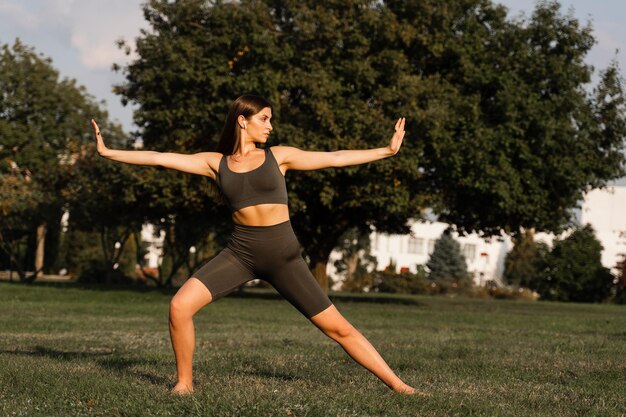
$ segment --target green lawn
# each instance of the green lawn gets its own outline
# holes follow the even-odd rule
[[[401,377],[420,390],[432,393],[428,398],[393,394],[377,379],[355,363],[286,302],[263,293],[245,297],[227,297],[204,309],[196,317],[195,395],[180,398],[167,393],[174,381],[174,361],[167,330],[168,294],[122,290],[103,291],[59,286],[24,286],[0,282],[0,416],[10,416],[486,416],[626,416],[626,309],[622,306],[486,300],[435,297],[335,296],[337,308],[373,343]]]

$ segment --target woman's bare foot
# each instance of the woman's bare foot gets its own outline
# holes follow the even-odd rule
[[[177,383],[172,389],[170,392],[174,394],[183,395],[185,395],[193,393],[193,387],[190,385],[182,383]]]
[[[392,390],[399,393],[407,395],[416,395],[424,397],[426,397],[430,396],[430,394],[420,391],[418,391],[412,387],[406,384],[402,384],[395,387],[392,387]]]

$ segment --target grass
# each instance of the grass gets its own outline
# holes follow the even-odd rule
[[[616,306],[402,296],[335,296],[337,308],[372,342],[400,376],[420,390],[431,393],[430,397],[409,397],[391,393],[382,383],[355,363],[336,344],[322,334],[286,302],[266,292],[244,297],[227,297],[204,309],[196,317],[195,395],[180,398],[167,393],[174,381],[174,361],[167,328],[168,294],[122,290],[102,290],[56,286],[23,286],[0,282],[0,416],[474,416],[626,416],[626,307]]]

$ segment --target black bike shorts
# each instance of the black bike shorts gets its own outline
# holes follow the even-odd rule
[[[308,318],[320,313],[332,304],[329,298],[322,290],[307,266],[301,255],[301,246],[292,228],[291,222],[288,220],[279,224],[268,226],[249,226],[235,223],[233,232],[227,246],[216,256],[197,270],[192,276],[204,283],[211,293],[213,301],[221,298],[248,281],[258,278],[268,282],[297,309]]]

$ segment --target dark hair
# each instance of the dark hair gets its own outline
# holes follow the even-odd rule
[[[241,138],[241,134],[237,120],[239,115],[243,115],[246,119],[258,113],[263,109],[268,107],[272,108],[271,104],[265,99],[259,96],[249,94],[240,96],[231,104],[216,151],[225,155],[232,155],[239,146]]]
[[[258,113],[263,109],[268,107],[272,108],[271,104],[265,99],[259,96],[247,94],[239,97],[231,104],[216,151],[223,154],[223,159],[228,155],[232,155],[239,146],[241,139],[241,132],[237,121],[238,115],[243,115],[246,119]],[[209,181],[209,193],[218,204],[225,203],[226,199],[217,185],[213,181]]]

